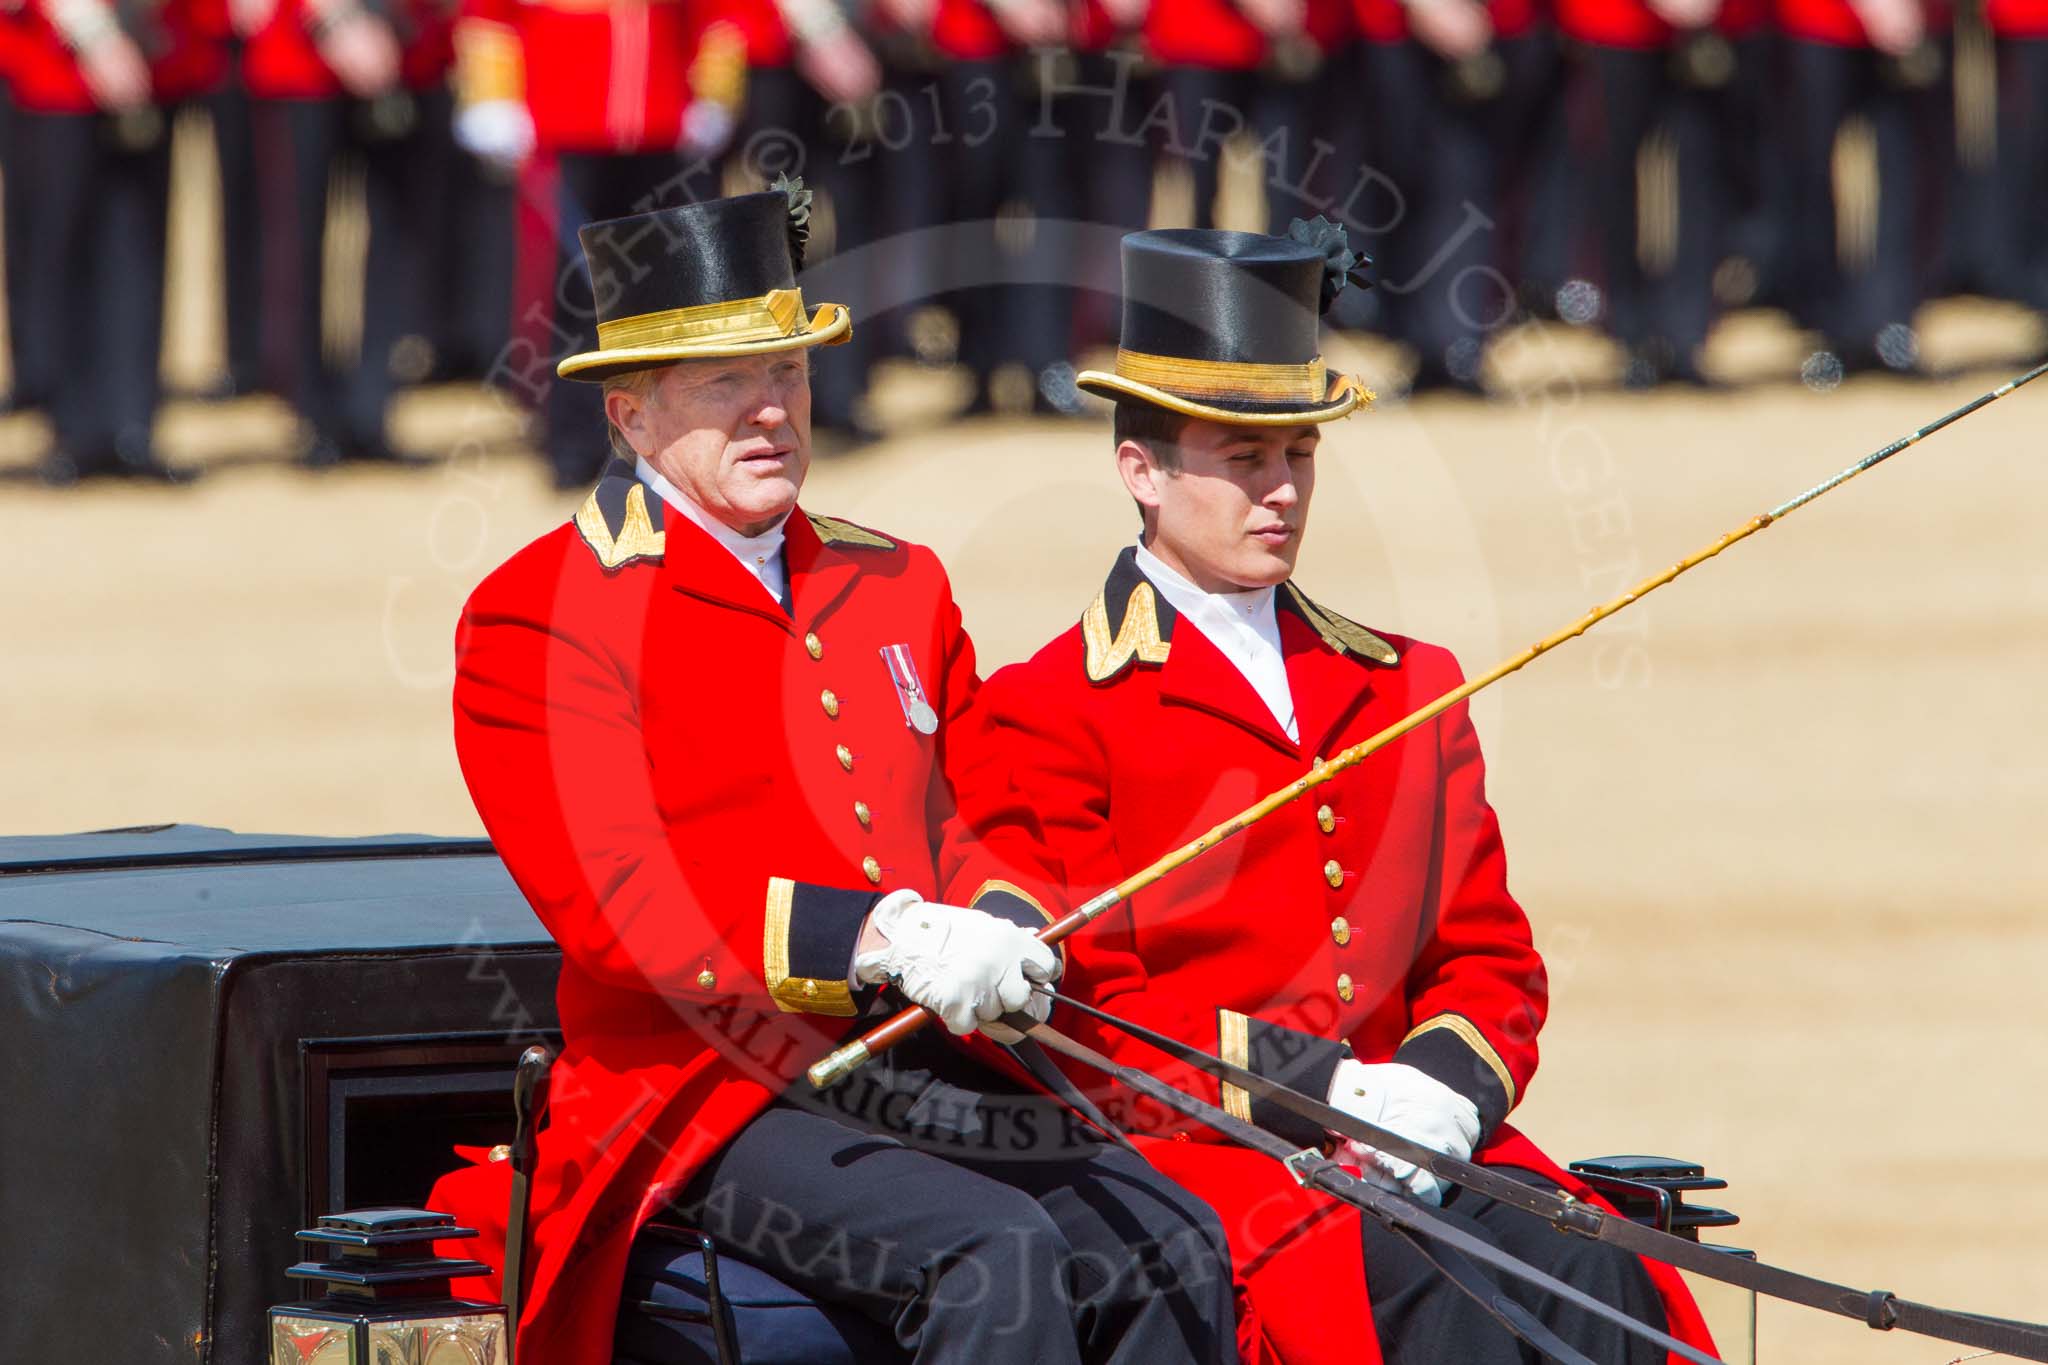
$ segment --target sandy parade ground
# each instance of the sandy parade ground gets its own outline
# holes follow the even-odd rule
[[[1732,1181],[1733,1241],[1782,1264],[1948,1306],[2047,1317],[2048,1112],[2047,722],[2040,690],[2048,669],[2048,380],[1828,497],[1477,702],[1516,885],[1550,963],[1555,996],[1541,1073],[1515,1120],[1559,1158],[1639,1150],[1691,1157]],[[399,437],[453,454],[421,469],[300,474],[281,459],[281,412],[270,404],[174,405],[163,426],[172,461],[207,471],[192,487],[47,490],[34,481],[31,420],[0,422],[0,830],[20,834],[178,820],[276,832],[478,831],[454,761],[447,718],[452,624],[467,590],[507,553],[573,512],[578,497],[549,491],[512,414],[492,400],[446,391],[409,400]],[[1824,394],[1785,380],[1644,397],[1588,387],[1584,338],[1534,329],[1502,344],[1500,374],[1517,398],[1393,403],[1327,431],[1301,584],[1359,621],[1449,643],[1473,672],[1564,623],[1581,609],[2005,377],[2011,319],[1966,313],[1928,325],[1929,355],[1966,372],[1934,382],[1856,380]],[[910,372],[894,382],[892,438],[816,465],[805,503],[934,546],[951,571],[987,669],[1020,657],[1077,618],[1136,519],[1113,485],[1105,423],[1015,419],[940,426],[919,418],[945,399],[939,378]],[[1766,1362],[1943,1362],[1965,1353],[1801,1311],[1766,1306],[1759,1335]],[[1724,370],[1781,369],[1791,339],[1746,319],[1723,335]]]

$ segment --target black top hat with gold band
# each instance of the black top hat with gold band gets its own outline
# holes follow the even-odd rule
[[[1101,397],[1140,400],[1184,415],[1232,424],[1294,425],[1339,419],[1373,398],[1355,376],[1327,371],[1320,353],[1318,318],[1345,283],[1359,278],[1361,258],[1350,252],[1341,227],[1318,218],[1312,223],[1294,222],[1287,237],[1219,230],[1179,229],[1138,231],[1122,238],[1123,306],[1121,340],[1113,372],[1082,371],[1078,386]]]
[[[847,308],[826,302],[808,314],[794,275],[801,267],[810,196],[797,181],[770,190],[590,223],[578,230],[597,305],[598,348],[563,358],[556,369],[562,378],[594,382],[627,371],[696,358],[738,356],[841,342],[851,333]]]

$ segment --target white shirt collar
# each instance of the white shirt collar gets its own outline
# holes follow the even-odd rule
[[[1269,587],[1214,594],[1196,586],[1140,543],[1135,549],[1136,567],[1179,614],[1189,620],[1241,673],[1260,696],[1289,738],[1298,740],[1298,729],[1281,645],[1276,608],[1276,589]]]
[[[636,459],[636,476],[655,491],[665,503],[702,529],[736,558],[780,606],[784,601],[787,580],[783,554],[788,513],[769,530],[755,536],[745,536],[712,516],[657,471],[645,458]]]

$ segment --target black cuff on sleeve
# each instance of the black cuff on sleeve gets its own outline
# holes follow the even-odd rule
[[[1474,1102],[1478,1112],[1481,1130],[1478,1146],[1488,1141],[1513,1106],[1512,1078],[1501,1059],[1477,1028],[1461,1015],[1443,1014],[1432,1018],[1413,1030],[1397,1049],[1392,1060],[1414,1067]]]
[[[1223,1059],[1319,1101],[1326,1098],[1338,1064],[1351,1055],[1348,1044],[1266,1022],[1223,1009],[1219,1013],[1219,1035]],[[1303,1147],[1319,1146],[1327,1137],[1321,1125],[1227,1083],[1221,1088],[1224,1109]]]
[[[1022,928],[1035,933],[1050,921],[1044,910],[1019,891],[1001,887],[994,887],[979,891],[971,903],[973,908],[1010,921]]]
[[[858,1013],[872,994],[871,988],[857,996],[847,982],[863,922],[880,898],[879,893],[823,886],[777,878],[770,880],[764,934],[764,961],[766,984],[780,1010],[848,1016]]]
[[[1004,881],[992,880],[983,883],[970,900],[970,907],[1007,920],[1035,934],[1053,920],[1052,914],[1020,887]],[[1066,944],[1053,945],[1063,972],[1067,964]]]

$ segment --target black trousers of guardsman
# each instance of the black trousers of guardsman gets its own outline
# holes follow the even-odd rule
[[[1027,1093],[931,1037],[901,1046],[823,1096],[801,1083],[739,1134],[701,1170],[672,1213],[713,1238],[726,1253],[756,1265],[819,1301],[853,1309],[913,1361],[1000,1365],[1207,1363],[1236,1361],[1233,1276],[1221,1223],[1208,1207],[1048,1097]],[[630,1359],[661,1365],[659,1326],[629,1308],[621,1315],[617,1350]]]
[[[169,116],[118,121],[100,114],[44,114],[18,110],[8,198],[20,197],[22,242],[8,263],[21,269],[9,295],[20,304],[12,338],[21,392],[47,401],[58,445],[49,467],[65,476],[143,471],[155,467],[151,435],[158,402],[170,162]]]
[[[1801,288],[1791,301],[1796,318],[1825,332],[1849,367],[1910,368],[1913,358],[1907,330],[1924,289],[1920,202],[1925,176],[1921,138],[1942,87],[1910,88],[1895,77],[1895,66],[1868,49],[1794,40],[1787,48],[1797,174],[1790,246],[1793,276]],[[1872,202],[1837,202],[1833,167],[1839,134],[1852,114],[1862,117],[1875,183],[1861,188]]]
[[[251,122],[250,97],[240,74],[240,57],[237,51],[228,80],[202,100],[211,124],[218,167],[224,254],[228,264],[223,280],[226,391],[237,394],[253,392],[262,386],[262,277],[258,265],[261,249],[256,152]]]
[[[1713,93],[1690,86],[1674,74],[1672,52],[1587,45],[1584,52],[1600,94],[1600,120],[1588,194],[1595,207],[1608,300],[1608,329],[1631,353],[1628,382],[1641,387],[1669,377],[1692,378],[1713,317],[1713,277],[1723,242],[1716,142],[1717,107]]]
[[[1399,192],[1364,198],[1353,210],[1382,231],[1361,241],[1375,258],[1373,302],[1381,312],[1381,329],[1412,347],[1418,356],[1413,388],[1477,388],[1484,338],[1516,312],[1503,202],[1510,150],[1529,121],[1538,115],[1556,62],[1548,40],[1533,35],[1496,41],[1493,47],[1504,75],[1492,92],[1461,90],[1452,66],[1419,42],[1365,43],[1359,65],[1371,117],[1370,156]]]
[[[263,269],[270,330],[265,337],[266,369],[306,426],[311,445],[299,453],[310,465],[384,456],[386,412],[398,385],[391,365],[400,339],[425,333],[424,308],[433,225],[446,208],[451,142],[432,128],[451,118],[451,95],[441,89],[397,95],[375,107],[355,99],[259,100],[253,103],[254,132],[262,175]],[[333,172],[342,163],[361,166],[370,236],[360,286],[362,327],[359,354],[352,360],[329,356],[326,281],[324,245]]]

